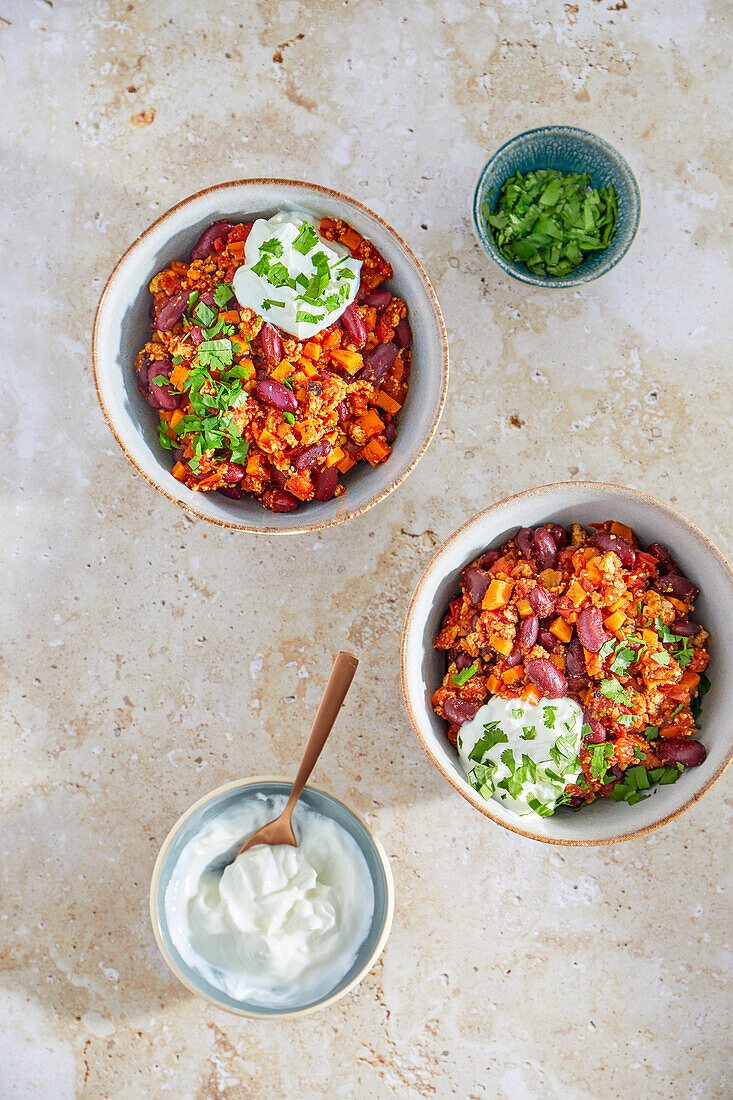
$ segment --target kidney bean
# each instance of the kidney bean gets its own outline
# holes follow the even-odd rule
[[[224,485],[219,488],[218,492],[230,499],[238,500],[242,499],[242,492],[241,487],[237,484],[231,484],[227,485]]]
[[[279,365],[283,358],[283,344],[282,339],[278,331],[271,325],[267,322],[263,322],[259,334],[261,348],[264,356],[267,362],[270,367],[275,367]]]
[[[605,552],[614,551],[625,568],[632,569],[636,561],[636,552],[629,542],[621,537],[606,531],[598,531],[589,540],[591,545]]]
[[[365,319],[354,302],[351,302],[344,311],[340,319],[344,329],[349,339],[354,345],[358,351],[365,346],[367,338],[368,332]]]
[[[271,506],[272,511],[280,513],[292,511],[298,508],[300,501],[290,493],[281,489],[273,491]]]
[[[556,598],[546,589],[540,585],[536,585],[528,594],[527,599],[530,605],[539,618],[543,619],[549,617],[553,612],[555,608]]]
[[[341,401],[336,406],[336,411],[339,422],[343,423],[348,420],[352,419],[348,406],[345,401]]]
[[[383,434],[386,442],[390,444],[393,443],[396,437],[396,428],[394,421],[390,421],[386,426]]]
[[[535,556],[540,569],[554,569],[557,564],[557,547],[550,533],[545,528],[539,528],[534,531],[533,542],[535,552]]]
[[[275,467],[273,467],[270,474],[270,479],[280,488],[285,488],[288,480],[288,475],[279,470]]]
[[[171,331],[182,316],[186,309],[190,298],[191,290],[185,290],[180,292],[161,306],[156,313],[155,324],[157,329],[161,331]]]
[[[690,596],[693,600],[697,598],[698,592],[697,586],[692,582],[683,576],[678,574],[668,574],[659,577],[652,581],[652,587],[660,593],[673,596],[680,599]]]
[[[375,346],[364,358],[365,365],[359,372],[357,377],[361,380],[367,381],[375,385],[381,382],[396,359],[398,350],[394,343],[383,343]]]
[[[506,669],[510,669],[518,665],[522,660],[522,653],[519,647],[515,645],[508,656],[505,659],[504,663]]]
[[[479,567],[473,566],[465,568],[462,574],[463,585],[471,603],[475,606],[479,606],[483,599],[491,579],[490,575]]]
[[[676,620],[671,627],[671,632],[682,637],[692,637],[698,634],[702,629],[701,625],[688,620]]]
[[[172,452],[173,458],[175,462],[186,463],[185,452],[185,447],[182,446],[177,448]]]
[[[578,808],[583,805],[584,800],[581,795],[574,795],[570,797],[569,806],[574,809]]]
[[[706,747],[698,740],[691,738],[659,738],[654,744],[654,752],[665,765],[681,764],[686,767],[696,767],[703,763],[707,755]]]
[[[314,499],[320,501],[329,501],[333,496],[338,483],[338,472],[336,467],[324,467],[315,473],[313,480],[314,484]]]
[[[539,688],[542,694],[550,698],[559,698],[565,695],[567,688],[566,678],[549,658],[533,658],[525,663],[525,671],[528,679]]]
[[[471,702],[461,699],[456,696],[451,696],[444,701],[443,710],[446,718],[454,725],[461,725],[470,720],[476,715],[482,704],[478,702]]]
[[[392,301],[392,294],[382,286],[371,291],[365,296],[364,301],[366,305],[371,306],[379,310],[383,309]]]
[[[241,481],[245,476],[246,472],[245,467],[237,463],[231,461],[226,463],[222,475],[224,481],[228,483],[235,483]]]
[[[292,391],[273,379],[264,379],[256,383],[254,392],[258,400],[264,404],[278,409],[282,411],[289,411],[294,413],[298,407],[297,398]]]
[[[515,542],[521,553],[527,560],[534,560],[533,529],[525,528],[520,528],[515,537]]]
[[[565,528],[558,524],[552,524],[550,528],[550,533],[555,543],[558,550],[564,547],[568,544],[568,535]]]
[[[612,764],[608,769],[606,773],[607,777],[612,777],[612,779],[619,780],[623,779],[623,770],[618,764]],[[606,780],[606,785],[608,782],[608,778]]]
[[[137,384],[140,391],[144,396],[148,388],[149,382],[148,374],[150,365],[154,362],[151,356],[146,353],[143,358],[137,374]]]
[[[455,664],[457,671],[461,671],[469,667],[473,664],[473,659],[464,651],[460,651],[455,658]]]
[[[479,566],[487,571],[502,556],[500,550],[492,549],[485,552],[479,562]]]
[[[195,325],[190,328],[190,335],[193,343],[197,346],[204,341],[204,337],[202,329],[199,326]]]
[[[359,445],[350,440],[348,440],[342,445],[344,450],[353,457],[357,457],[359,455],[361,448]]]
[[[583,717],[584,723],[590,727],[590,733],[584,736],[584,740],[588,743],[598,744],[607,740],[607,733],[606,729],[602,723],[591,715],[588,709],[583,707]]]
[[[516,645],[524,655],[534,646],[537,640],[539,628],[539,621],[536,615],[533,614],[523,619],[518,629],[516,637]]]
[[[200,299],[203,303],[213,309],[216,305],[214,294],[212,291],[205,291],[200,295]]]
[[[576,625],[577,635],[584,648],[590,652],[598,653],[609,636],[604,630],[602,613],[597,607],[586,607],[579,613]]]
[[[406,316],[400,320],[395,328],[393,338],[396,345],[400,349],[409,347],[412,339],[412,333]]]
[[[663,565],[667,573],[680,573],[681,571],[665,547],[657,542],[652,542],[648,548],[648,552],[659,561],[660,565]]]
[[[171,362],[164,360],[151,363],[148,370],[148,376],[150,396],[157,404],[149,401],[152,407],[169,411],[178,408],[182,402],[183,395],[168,384],[159,384],[154,381],[155,378],[164,375],[168,377],[172,368]]]
[[[590,679],[586,674],[578,675],[573,675],[568,673],[566,668],[566,677],[568,686],[567,695],[576,699],[576,701],[580,701],[580,695],[586,691],[590,685]]]
[[[538,633],[538,643],[549,652],[554,652],[557,650],[559,640],[546,628],[540,626]]]
[[[217,238],[225,238],[232,226],[228,220],[224,219],[214,223],[204,230],[191,250],[190,257],[192,261],[202,259],[211,254],[214,250],[214,243]]]
[[[571,675],[576,676],[582,675],[586,673],[587,669],[583,647],[578,636],[574,634],[566,650],[566,672]]]
[[[300,451],[295,460],[295,468],[299,470],[308,469],[315,465],[328,456],[332,450],[332,446],[330,442],[326,440],[322,440],[307,447]]]

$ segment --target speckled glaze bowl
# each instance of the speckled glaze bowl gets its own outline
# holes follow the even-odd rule
[[[585,130],[568,126],[545,126],[526,131],[509,140],[496,151],[481,171],[473,197],[473,225],[480,244],[497,265],[510,276],[528,284],[553,289],[576,287],[602,276],[616,266],[631,246],[638,228],[641,212],[640,193],[634,176],[626,161],[608,142]],[[588,257],[566,277],[536,276],[523,264],[509,261],[499,251],[481,210],[482,204],[486,201],[492,210],[496,208],[502,184],[518,171],[522,173],[549,167],[564,172],[589,172],[594,188],[613,183],[618,196],[617,231],[607,248]]]
[[[440,418],[448,385],[448,343],[439,303],[424,269],[405,242],[382,218],[354,199],[318,185],[288,180],[252,179],[221,184],[184,199],[145,230],[118,262],[104,289],[95,318],[93,337],[93,363],[98,396],[107,423],[133,467],[160,493],[194,515],[224,527],[268,534],[300,533],[329,527],[360,515],[390,493],[414,469],[430,443]],[[397,435],[389,459],[374,468],[361,462],[345,476],[346,494],[326,502],[309,502],[293,512],[276,514],[265,508],[252,496],[235,502],[216,492],[194,492],[172,477],[170,455],[159,446],[156,415],[141,398],[136,388],[134,359],[150,333],[148,285],[153,275],[176,259],[186,259],[201,231],[218,218],[243,219],[271,216],[279,210],[296,207],[318,216],[329,215],[346,220],[360,233],[370,239],[393,267],[394,277],[386,285],[400,294],[407,304],[413,337],[409,394],[398,419]]]
[[[171,939],[166,919],[165,894],[173,871],[184,847],[211,819],[239,801],[256,794],[289,796],[293,781],[279,777],[255,776],[227,783],[201,798],[182,815],[163,842],[153,870],[150,888],[150,912],[153,931],[163,958],[173,973],[186,988],[207,1001],[236,1015],[261,1019],[280,1019],[306,1015],[334,1003],[354,988],[375,964],[383,950],[391,929],[394,907],[394,885],[388,858],[381,844],[358,815],[335,797],[322,789],[306,786],[300,798],[309,808],[332,819],[354,838],[367,863],[374,889],[374,910],[370,929],[350,970],[331,991],[315,1001],[305,1001],[296,1007],[272,1008],[237,1000],[209,983],[182,959]]]
[[[699,800],[724,771],[733,756],[733,725],[728,702],[733,695],[733,665],[728,646],[733,618],[733,571],[720,552],[695,524],[666,504],[640,492],[614,485],[594,483],[561,483],[531,489],[490,506],[463,524],[438,550],[419,580],[407,613],[402,642],[402,683],[407,712],[418,738],[430,759],[450,784],[480,812],[503,827],[531,839],[562,845],[589,845],[608,844],[640,836],[672,820]],[[612,518],[633,528],[643,547],[656,540],[668,548],[687,576],[697,584],[701,593],[695,605],[695,618],[711,633],[709,674],[711,687],[702,704],[700,737],[708,752],[703,765],[686,771],[675,784],[656,788],[651,797],[634,805],[602,799],[576,812],[564,809],[547,818],[516,815],[495,800],[484,800],[466,781],[456,749],[446,739],[446,723],[435,715],[429,700],[444,676],[444,655],[433,647],[448,603],[460,590],[460,569],[486,549],[500,546],[522,526],[532,527],[553,521],[561,524],[601,522]]]

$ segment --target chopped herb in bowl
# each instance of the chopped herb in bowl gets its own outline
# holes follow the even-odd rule
[[[484,202],[481,209],[497,247],[507,261],[524,264],[534,275],[558,277],[566,276],[581,264],[588,254],[604,250],[611,242],[616,232],[618,199],[613,183],[595,190],[591,184],[591,177],[586,173],[564,173],[554,169],[539,169],[522,175],[519,171],[502,184],[496,209],[492,211],[488,202]]]

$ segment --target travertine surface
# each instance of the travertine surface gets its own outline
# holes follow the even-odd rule
[[[3,1100],[289,1097],[440,1098],[730,1097],[729,1057],[729,778],[676,823],[638,842],[597,850],[548,849],[504,832],[479,816],[431,769],[405,719],[398,680],[398,644],[405,603],[434,546],[468,516],[502,495],[553,479],[606,479],[648,490],[684,511],[730,551],[729,279],[724,245],[731,203],[729,121],[731,8],[724,1],[433,2],[185,0],[4,0],[0,5],[5,160],[2,515],[3,535],[0,1091]],[[422,256],[441,300],[451,341],[452,383],[439,433],[419,469],[387,501],[353,523],[311,538],[256,539],[191,521],[134,474],[102,421],[90,372],[90,332],[98,294],[121,250],[158,214],[192,191],[225,179],[259,175],[297,176],[345,190],[386,216]],[[258,1025],[212,1010],[179,987],[158,956],[147,918],[147,880],[159,845],[174,819],[200,794],[239,774],[291,770],[335,649],[358,651],[364,663],[317,779],[369,817],[392,858],[398,894],[395,927],[383,958],[358,991],[330,1011],[296,1022]],[[617,144],[634,168],[643,196],[643,226],[630,255],[608,278],[576,292],[549,294],[507,280],[475,245],[468,220],[472,183],[491,150],[517,131],[550,121],[583,125]]]

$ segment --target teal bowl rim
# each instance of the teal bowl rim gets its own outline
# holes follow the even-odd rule
[[[612,144],[592,132],[579,127],[563,125],[546,125],[525,130],[508,139],[495,151],[481,169],[474,191],[472,210],[472,221],[475,235],[483,250],[504,272],[513,278],[530,285],[550,289],[567,289],[583,285],[602,277],[615,268],[627,253],[637,234],[641,218],[641,195],[634,173],[626,160]],[[480,208],[485,196],[485,181],[492,165],[505,150],[523,138],[542,133],[566,134],[585,137],[596,143],[611,157],[628,184],[633,198],[632,221],[622,248],[617,253],[612,261],[590,275],[582,275],[583,263],[576,269],[577,274],[556,278],[536,276],[523,265],[513,264],[506,260],[498,250],[488,229],[483,232]]]
[[[265,1020],[280,1020],[301,1017],[328,1007],[352,991],[373,967],[384,949],[391,930],[394,913],[394,881],[388,857],[381,843],[360,815],[329,791],[309,784],[305,789],[341,806],[364,829],[384,876],[385,906],[382,926],[376,942],[369,956],[345,984],[316,1001],[301,1007],[278,1010],[269,1008],[258,1011],[255,1007],[241,1008],[212,995],[194,983],[183,973],[170,953],[161,928],[158,911],[159,893],[164,860],[172,843],[185,823],[198,811],[218,797],[237,788],[256,788],[266,784],[284,784],[289,792],[293,779],[278,775],[259,775],[231,781],[218,787],[198,799],[177,819],[161,845],[151,876],[149,895],[150,918],[155,939],[163,960],[180,983],[192,993],[218,1008],[240,1017]],[[165,890],[159,899],[164,906]]]

